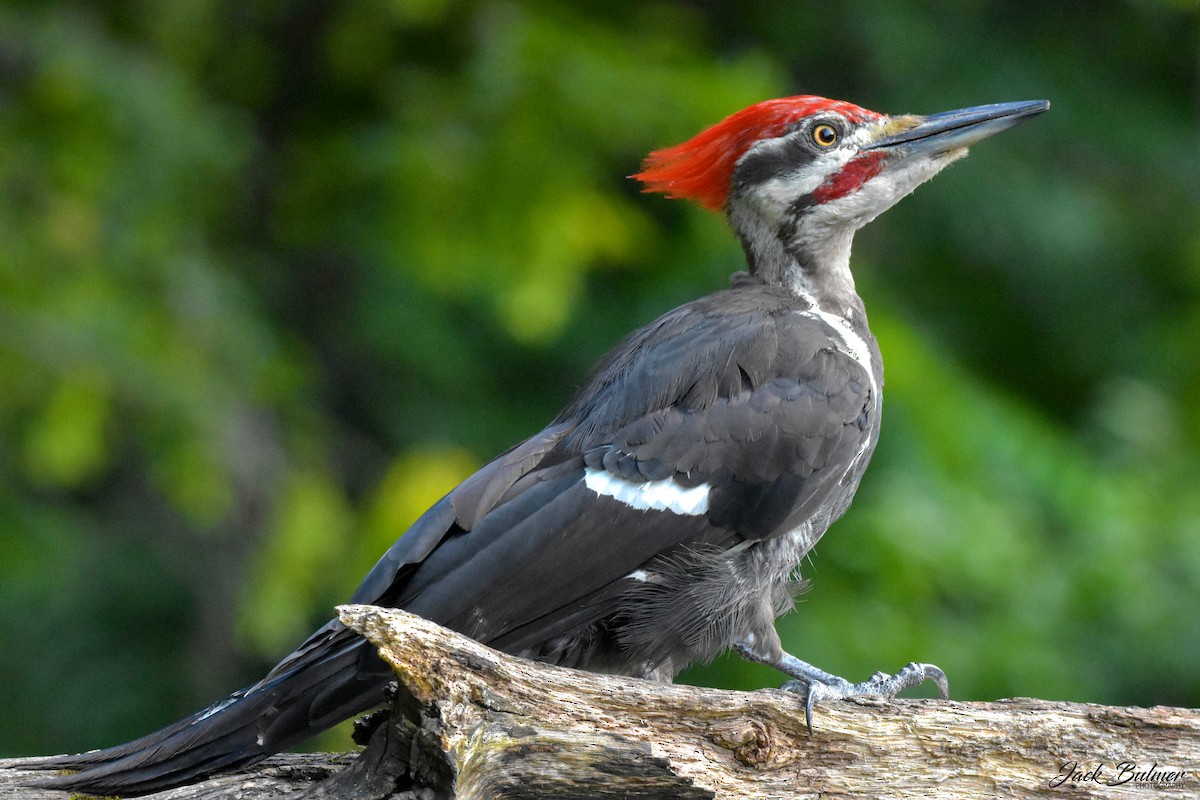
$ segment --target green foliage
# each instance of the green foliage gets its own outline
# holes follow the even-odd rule
[[[590,364],[631,328],[723,284],[741,256],[719,217],[639,193],[626,178],[649,149],[678,141],[746,104],[773,95],[813,91],[889,111],[927,112],[984,102],[1049,97],[1051,113],[989,143],[860,235],[854,265],[887,361],[885,433],[856,505],[804,566],[814,588],[779,626],[788,649],[852,678],[921,658],[942,665],[958,698],[1028,695],[1119,703],[1200,704],[1200,491],[1200,150],[1196,142],[1195,3],[1033,4],[745,3],[368,0],[325,4],[200,0],[184,3],[9,3],[0,8],[0,615],[1,755],[85,749],[147,732],[252,680],[324,618],[409,522],[483,461],[542,426],[568,398]],[[724,658],[688,679],[746,688],[779,682],[770,672]]]

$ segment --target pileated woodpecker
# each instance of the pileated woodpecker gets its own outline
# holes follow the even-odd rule
[[[685,666],[732,648],[793,678],[786,687],[806,695],[808,720],[819,700],[866,695],[889,697],[931,677],[947,695],[945,675],[933,665],[914,664],[854,685],[784,653],[772,621],[791,608],[797,565],[848,507],[878,440],[883,363],[849,267],[853,233],[985,138],[1049,108],[1045,100],[991,105],[926,116],[885,116],[848,103],[806,95],[761,102],[732,115],[687,142],[652,153],[637,176],[647,190],[724,210],[745,251],[748,270],[734,274],[731,287],[677,308],[627,337],[601,361],[584,387],[548,427],[493,460],[435,504],[383,555],[350,601],[403,608],[513,654],[560,665],[669,681]],[[332,620],[287,656],[263,680],[173,725],[122,746],[28,765],[79,772],[42,781],[40,785],[99,794],[135,795],[166,789],[260,760],[384,701],[391,673],[367,642]]]

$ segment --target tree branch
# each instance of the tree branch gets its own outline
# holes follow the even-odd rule
[[[367,750],[343,770],[344,756],[279,756],[246,773],[158,795],[163,800],[288,796],[340,800],[376,798],[687,798],[946,798],[1045,797],[1069,791],[1073,797],[1200,797],[1200,712],[1190,709],[1118,707],[1021,699],[990,703],[919,700],[832,702],[821,706],[815,734],[807,733],[800,699],[780,691],[737,692],[649,682],[547,666],[508,656],[405,612],[366,606],[341,607],[341,621],[368,637],[397,672],[406,690],[397,697],[398,713],[375,723]],[[17,796],[35,800],[62,795],[11,789],[16,771],[0,769],[0,800]]]

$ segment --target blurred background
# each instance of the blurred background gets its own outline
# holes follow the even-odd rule
[[[845,98],[879,111],[927,113],[987,102],[1050,98],[1052,112],[988,142],[858,235],[854,266],[888,365],[883,438],[854,507],[820,544],[805,572],[814,587],[779,625],[787,649],[856,680],[917,658],[942,665],[959,700],[1023,696],[1117,704],[1200,704],[1200,5],[1193,0],[1043,2],[757,2],[444,0],[95,2],[0,2],[0,755],[72,751],[116,743],[178,718],[257,678],[345,599],[372,563],[424,508],[489,458],[549,422],[599,356],[628,332],[678,304],[724,286],[743,259],[720,216],[639,192],[629,176],[649,149],[678,142],[748,103],[799,92]],[[740,689],[779,684],[781,675],[726,657],[684,679]]]

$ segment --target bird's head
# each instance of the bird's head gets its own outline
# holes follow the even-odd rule
[[[1048,101],[1033,101],[980,106],[926,116],[887,116],[846,102],[811,96],[797,96],[764,101],[737,112],[682,144],[652,152],[635,178],[644,183],[644,190],[692,200],[711,210],[724,209],[745,247],[752,271],[764,280],[789,286],[819,302],[821,294],[854,294],[848,266],[852,234],[966,152],[969,145],[1048,109]]]

